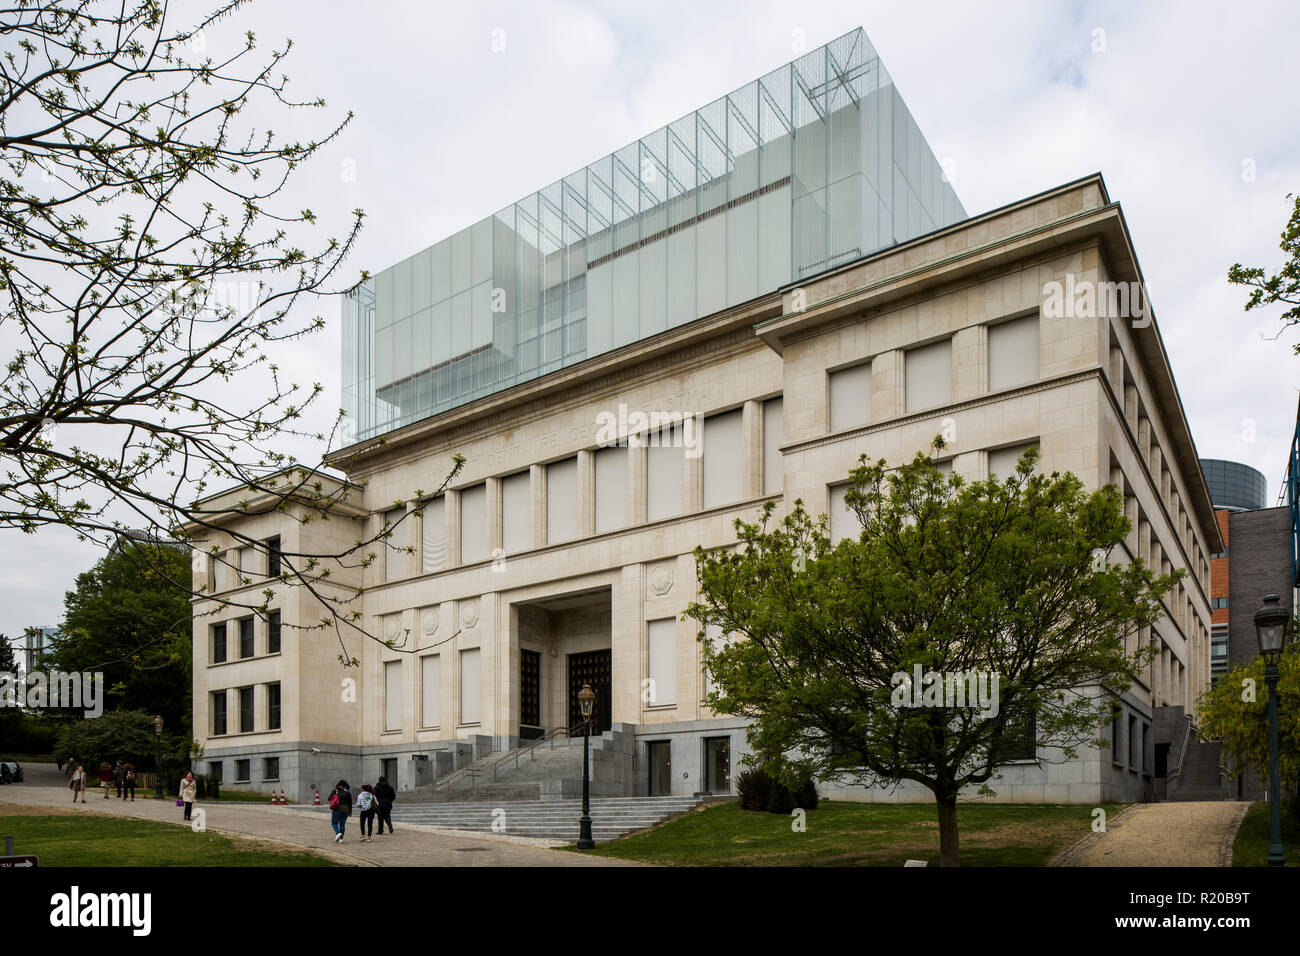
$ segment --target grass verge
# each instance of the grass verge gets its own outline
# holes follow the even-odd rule
[[[1251,806],[1241,825],[1233,845],[1233,867],[1266,866],[1270,841],[1270,819],[1269,804],[1265,802],[1255,802]],[[1297,820],[1297,814],[1284,805],[1282,809],[1282,845],[1289,866],[1300,865],[1300,824]]]

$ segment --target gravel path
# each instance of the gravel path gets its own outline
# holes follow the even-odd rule
[[[356,813],[350,818],[344,843],[335,844],[327,815],[256,803],[218,802],[195,804],[204,810],[207,831],[314,850],[344,864],[366,866],[610,866],[643,865],[550,849],[545,841],[501,835],[465,834],[427,826],[400,823],[393,834],[365,843],[359,842]],[[175,798],[158,801],[138,796],[134,802],[103,798],[98,788],[87,791],[84,803],[73,803],[65,779],[53,764],[24,765],[26,782],[0,787],[0,804],[34,806],[57,812],[122,815],[181,824],[183,811],[175,806]],[[22,851],[40,853],[38,848]]]
[[[1093,834],[1070,847],[1053,860],[1051,865],[1091,867],[1122,866],[1154,867],[1175,866],[1215,867],[1231,865],[1232,844],[1250,804],[1246,802],[1167,802],[1134,805],[1112,819],[1105,833]]]

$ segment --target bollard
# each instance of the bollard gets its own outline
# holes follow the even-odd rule
[[[14,839],[12,835],[6,834],[4,838],[4,855],[9,857],[14,855]]]

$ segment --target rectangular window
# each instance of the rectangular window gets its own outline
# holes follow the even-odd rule
[[[1014,473],[1021,455],[1031,447],[1035,447],[1035,443],[1031,443],[987,451],[989,477],[996,476],[1004,480]]]
[[[856,538],[862,533],[862,526],[856,514],[845,503],[845,493],[850,486],[849,482],[828,487],[829,499],[829,530],[832,546],[847,538]]]
[[[267,685],[268,721],[267,730],[281,730],[281,684],[277,682]]]
[[[648,674],[650,681],[647,703],[651,706],[675,705],[676,701],[676,618],[667,618],[648,622]]]
[[[421,658],[421,726],[426,727],[440,727],[440,655],[427,655]]]
[[[487,539],[486,516],[486,485],[480,484],[463,490],[459,495],[460,505],[460,560],[462,564],[470,564],[485,560],[489,557]]]
[[[250,733],[255,730],[254,687],[243,687],[238,689],[239,699],[240,733]]]
[[[1225,596],[1226,597],[1215,597],[1211,599],[1211,609],[1213,610],[1229,608],[1229,598]]]
[[[229,564],[230,552],[219,553],[212,555],[213,592],[220,592],[228,589],[232,572]]]
[[[279,780],[279,757],[263,758],[263,780],[268,782]]]
[[[222,736],[227,734],[227,694],[224,690],[211,693],[212,731],[213,736]]]
[[[1149,772],[1149,758],[1148,754],[1149,748],[1150,725],[1144,722],[1142,725],[1141,740],[1142,749],[1141,762],[1141,768],[1144,773]]]
[[[267,654],[279,653],[281,650],[281,612],[277,610],[269,612],[268,621],[268,639]]]
[[[599,448],[595,453],[595,532],[599,534],[625,527],[628,523],[628,468],[629,454],[626,447]]]
[[[207,766],[207,773],[210,779],[219,784],[223,781],[223,770],[224,764],[220,761],[210,761]]]
[[[1037,314],[988,327],[988,387],[991,392],[1035,381],[1039,378],[1039,318]]]
[[[783,421],[783,398],[774,398],[763,402],[763,447],[764,495],[781,493],[784,487],[783,458],[779,448],[785,443]]]
[[[256,573],[256,550],[252,547],[244,547],[239,549],[238,555],[239,559],[240,583],[252,582]]]
[[[401,661],[390,661],[384,663],[385,689],[385,729],[389,731],[400,730],[402,714],[401,679]]]
[[[654,521],[676,516],[683,512],[684,492],[684,450],[682,443],[684,431],[681,425],[650,434],[646,454],[646,485],[647,521]]]
[[[1128,717],[1128,731],[1129,755],[1128,766],[1132,769],[1137,769],[1139,765],[1139,752],[1140,742],[1138,736],[1138,719],[1134,716]]]
[[[277,536],[266,540],[267,552],[267,573],[268,577],[276,578],[280,576],[281,572],[281,539]]]
[[[1036,758],[1036,714],[1029,712],[1008,720],[1003,740],[1004,748],[1001,754],[1001,759],[1009,761],[1016,760],[1031,760]]]
[[[533,506],[529,471],[523,471],[502,479],[500,483],[502,519],[502,546],[505,554],[518,554],[533,547],[532,526]]]
[[[951,404],[952,391],[952,354],[951,339],[909,350],[905,354],[905,379],[906,411],[910,412]]]
[[[870,420],[871,396],[871,363],[866,363],[829,374],[830,430],[839,431],[867,424]]]
[[[705,418],[701,437],[703,454],[703,507],[708,509],[743,499],[744,448],[742,423],[743,415],[741,409]]]
[[[573,539],[578,536],[578,483],[577,458],[572,458],[547,465],[547,539],[550,544]]]
[[[1111,736],[1112,761],[1116,764],[1123,765],[1123,752],[1122,754],[1124,720],[1123,709],[1117,707],[1115,715],[1112,721]]]
[[[246,783],[250,781],[251,763],[251,759],[239,759],[235,761],[235,783]]]
[[[211,657],[212,663],[222,663],[227,661],[228,646],[226,623],[211,625]]]
[[[407,556],[404,547],[409,526],[403,519],[406,513],[404,508],[394,508],[384,514],[385,531],[389,536],[384,540],[385,566],[385,581],[390,583],[406,576]]]
[[[423,574],[445,569],[447,565],[447,535],[445,497],[440,497],[423,501],[421,556],[421,567]]]
[[[475,724],[480,722],[480,698],[481,690],[480,667],[480,650],[476,648],[462,651],[460,655],[460,723],[465,724]]]
[[[240,659],[255,656],[254,619],[250,617],[239,620],[239,637]]]
[[[730,737],[718,737],[716,738],[705,738],[705,790],[711,794],[731,793]]]

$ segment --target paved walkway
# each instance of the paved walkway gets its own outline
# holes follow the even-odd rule
[[[206,830],[296,848],[309,848],[344,864],[366,866],[610,866],[641,865],[558,850],[550,841],[484,834],[468,834],[420,825],[397,823],[394,833],[361,844],[355,814],[350,818],[344,843],[335,845],[328,815],[257,803],[213,802],[195,804],[205,811]],[[103,797],[98,788],[86,791],[85,802],[73,802],[65,778],[53,764],[24,764],[25,782],[0,787],[0,804],[39,806],[46,811],[120,815],[176,823],[182,822],[182,810],[176,807],[174,798],[160,801],[139,797],[133,802]]]
[[[1105,833],[1093,834],[1073,845],[1051,862],[1057,866],[1103,867],[1111,866],[1160,867],[1186,866],[1201,867],[1231,866],[1232,844],[1250,804],[1246,802],[1217,801],[1213,802],[1172,802],[1137,804],[1111,819]]]

